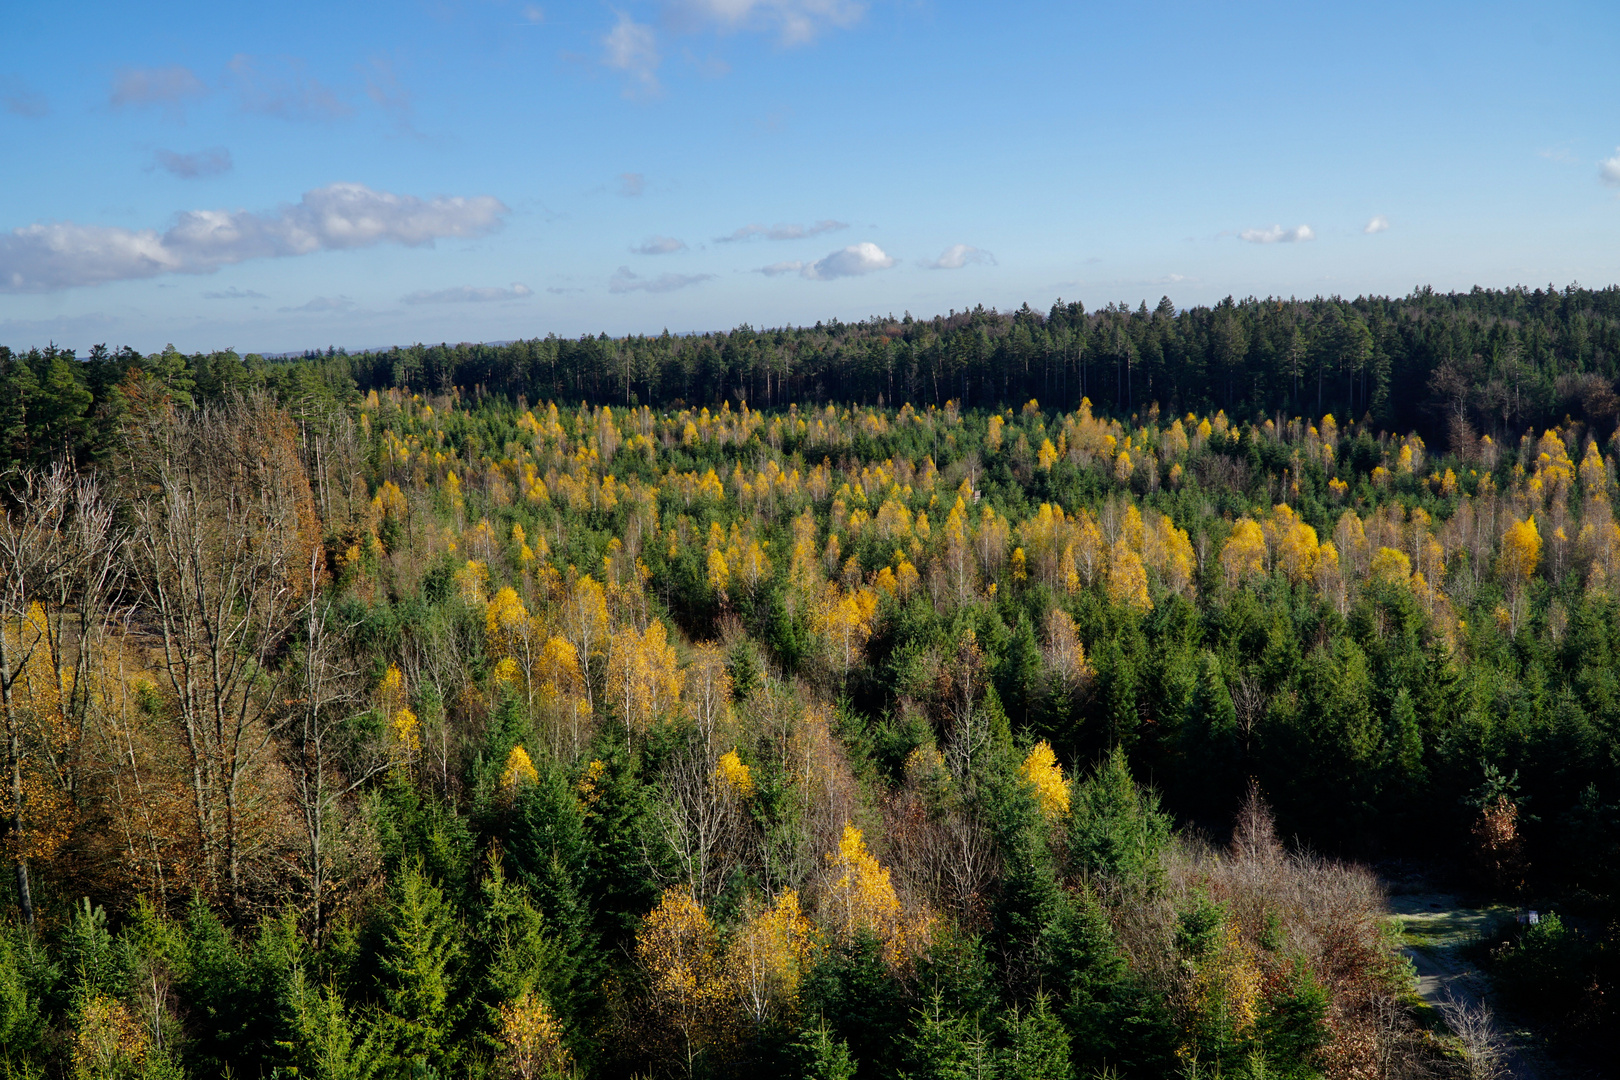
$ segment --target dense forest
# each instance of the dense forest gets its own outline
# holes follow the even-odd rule
[[[1620,926],[1620,526],[1615,522],[1620,291],[1569,289],[1084,311],[1079,305],[683,337],[527,341],[303,356],[0,349],[0,448],[7,486],[0,530],[0,704],[9,921],[0,935],[0,1072],[17,1077],[745,1076],[825,1078],[1380,1077],[1479,1075],[1480,1063],[1419,1005],[1374,866],[1421,865],[1499,903],[1549,912],[1481,944],[1503,996],[1559,1050],[1601,1061],[1611,1046]]]

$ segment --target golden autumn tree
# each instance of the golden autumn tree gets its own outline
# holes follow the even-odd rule
[[[556,1014],[545,1001],[531,989],[526,989],[522,996],[500,1007],[498,1036],[501,1063],[513,1080],[538,1080],[545,1077],[560,1077],[568,1075],[572,1068],[571,1055],[564,1044],[562,1024]]]
[[[1020,769],[1021,776],[1033,787],[1037,802],[1044,816],[1050,819],[1058,817],[1070,810],[1070,792],[1061,767],[1049,742],[1042,740],[1037,742],[1025,759]]]
[[[1106,592],[1111,602],[1128,606],[1138,611],[1152,610],[1153,604],[1148,592],[1146,573],[1141,557],[1130,546],[1122,534],[1115,542],[1110,551],[1106,581]]]
[[[757,1027],[775,1019],[790,1019],[797,1011],[800,982],[813,957],[816,946],[815,928],[801,910],[797,891],[789,889],[779,894],[769,906],[753,901],[745,908],[745,917],[727,947],[724,963],[728,979],[745,1016]]]
[[[688,890],[676,887],[664,891],[656,908],[645,917],[636,935],[636,956],[646,975],[653,1013],[675,1034],[689,1074],[704,1052],[724,1042],[729,1034],[726,1022],[732,994],[721,960],[717,936],[705,913]]]
[[[883,945],[885,958],[892,964],[899,963],[913,946],[923,944],[927,936],[926,920],[909,926],[891,879],[891,873],[867,849],[862,830],[846,823],[836,851],[827,854],[828,882],[822,896],[821,909],[823,917],[840,936],[847,939],[864,930],[875,934]]]
[[[1266,576],[1266,548],[1264,534],[1259,524],[1245,516],[1236,523],[1219,556],[1220,564],[1228,587],[1235,587],[1240,583]]]

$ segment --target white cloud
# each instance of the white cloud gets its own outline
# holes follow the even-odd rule
[[[775,30],[783,44],[793,45],[811,42],[826,27],[848,27],[860,20],[867,6],[858,0],[687,0],[684,6],[692,15],[717,23],[724,29],[767,28]]]
[[[1309,226],[1303,224],[1295,228],[1285,230],[1279,225],[1274,225],[1269,229],[1245,229],[1239,233],[1239,238],[1247,242],[1261,244],[1305,242],[1315,240],[1315,234]]]
[[[691,275],[667,273],[654,278],[644,278],[622,265],[609,281],[609,293],[625,293],[637,291],[652,293],[670,292],[712,279],[716,276],[708,273]]]
[[[521,283],[513,283],[510,288],[461,286],[435,291],[423,290],[412,293],[402,298],[402,302],[408,305],[506,301],[526,298],[532,295],[532,289]]]
[[[800,270],[803,277],[813,280],[830,280],[841,277],[856,276],[892,267],[896,260],[870,241],[847,246]]]
[[[803,261],[782,261],[758,268],[757,272],[766,276],[778,276],[791,273],[798,273],[803,271],[806,265]]]
[[[216,147],[190,154],[183,154],[159,148],[154,153],[153,166],[182,179],[193,179],[217,175],[230,171],[234,164],[227,148]]]
[[[771,240],[797,240],[848,228],[848,223],[830,219],[825,219],[808,226],[797,224],[778,224],[768,227],[761,224],[750,224],[742,227],[727,236],[714,238],[719,243],[743,241],[761,237]]]
[[[528,4],[522,8],[520,14],[526,21],[532,24],[539,24],[544,22],[545,16],[543,9],[537,5],[533,4]]]
[[[263,60],[244,54],[237,54],[229,63],[228,70],[236,82],[240,105],[243,110],[299,121],[325,121],[350,115],[354,110],[333,89],[306,73],[303,61],[297,59]]]
[[[1390,222],[1387,216],[1380,214],[1372,217],[1363,229],[1364,234],[1374,234],[1386,231],[1390,228]]]
[[[1620,186],[1620,148],[1617,148],[1615,156],[1599,162],[1599,177],[1602,182],[1609,185]]]
[[[665,236],[653,236],[631,250],[635,253],[645,255],[655,255],[668,254],[684,250],[688,247],[685,242],[676,238]]]
[[[280,308],[279,311],[284,313],[295,312],[334,312],[347,310],[355,306],[354,301],[344,296],[336,297],[316,297],[302,305]]]
[[[929,269],[960,269],[970,264],[984,264],[995,265],[995,259],[990,252],[964,244],[956,244],[945,250],[938,259],[924,264]]]
[[[305,193],[299,203],[268,212],[201,210],[181,212],[165,232],[63,222],[25,226],[0,235],[0,293],[33,293],[171,273],[208,273],[224,265],[260,258],[284,257],[392,243],[420,247],[440,238],[481,236],[500,228],[509,209],[493,196],[421,198],[376,191],[359,184],[337,183]]]
[[[602,39],[604,50],[603,64],[611,68],[624,72],[629,80],[624,91],[626,96],[635,96],[638,92],[650,95],[658,93],[661,89],[656,72],[661,60],[654,30],[650,25],[637,23],[627,13],[619,12],[617,25]]]
[[[208,89],[189,68],[178,65],[159,68],[127,68],[120,70],[115,78],[110,100],[114,107],[137,106],[159,106],[176,119],[182,119],[185,101],[205,95]]]
[[[266,295],[253,290],[243,290],[234,286],[224,290],[207,292],[202,294],[205,299],[216,300],[249,299],[268,299]]]

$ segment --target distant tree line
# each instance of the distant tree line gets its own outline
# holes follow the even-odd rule
[[[441,393],[456,387],[527,400],[658,406],[747,401],[756,408],[827,402],[989,407],[1037,399],[1046,407],[1070,412],[1086,397],[1100,413],[1126,416],[1155,404],[1173,412],[1225,410],[1236,419],[1329,414],[1444,442],[1461,423],[1475,432],[1514,436],[1570,418],[1608,429],[1620,415],[1620,289],[1549,288],[1440,293],[1425,287],[1404,298],[1246,299],[1178,310],[1166,296],[1153,308],[1112,304],[1088,313],[1083,304],[1058,302],[1044,314],[1026,305],[1013,313],[977,307],[920,321],[910,315],[762,330],[747,326],[697,335],[542,337],[499,344],[415,345],[352,355],[335,349],[276,360],[228,351],[184,355],[172,347],[150,355],[96,346],[85,359],[55,347],[20,354],[0,345],[0,460],[41,461],[69,452],[82,461],[95,456],[141,380],[153,380],[177,400],[207,402],[258,386],[287,402],[349,398],[357,392],[401,388]]]

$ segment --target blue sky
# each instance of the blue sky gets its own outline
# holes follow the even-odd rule
[[[377,4],[12,3],[0,5],[0,344],[281,351],[315,347],[759,326],[1067,300],[1197,304],[1243,295],[1403,294],[1415,288],[1620,282],[1620,4],[1592,2],[1339,4],[1204,2],[966,4],[923,0],[627,0],[617,4],[474,0]]]

